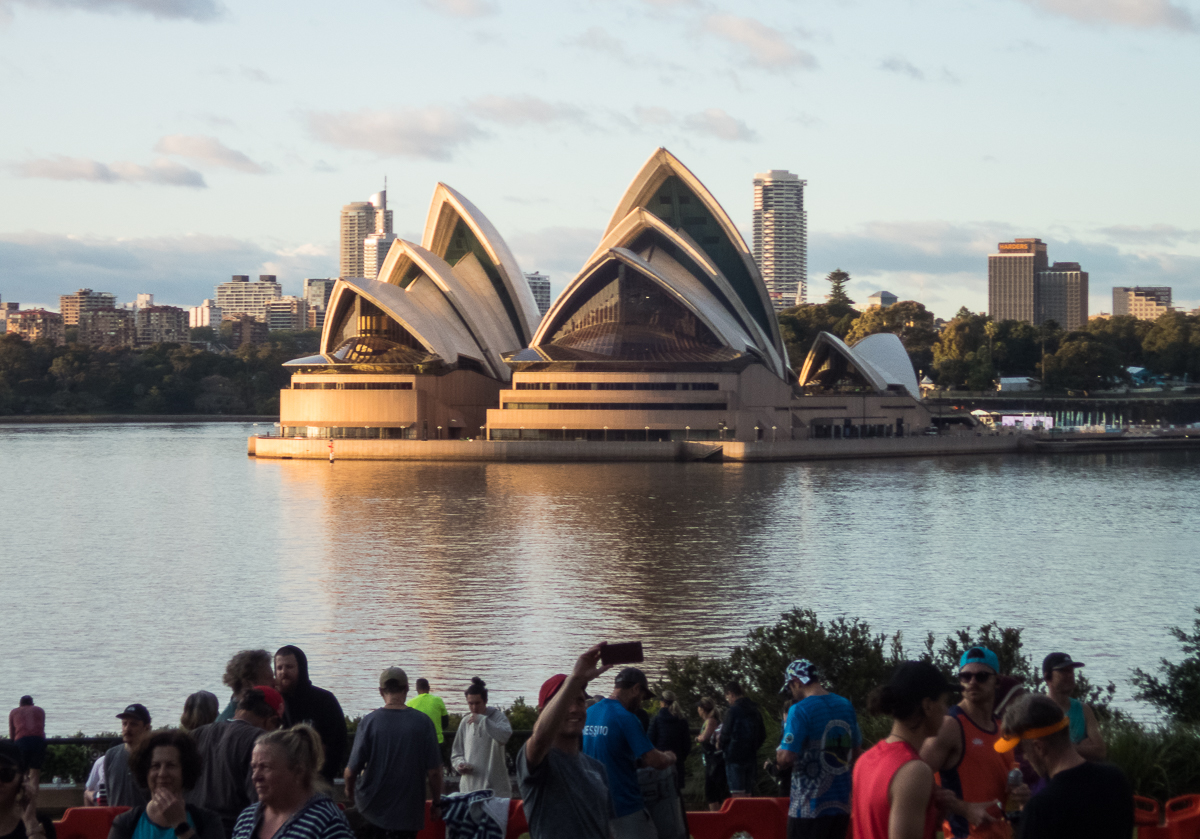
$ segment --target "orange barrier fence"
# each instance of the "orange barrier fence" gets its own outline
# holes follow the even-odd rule
[[[112,824],[117,816],[131,808],[127,807],[76,807],[66,809],[61,820],[54,823],[57,839],[107,839]]]

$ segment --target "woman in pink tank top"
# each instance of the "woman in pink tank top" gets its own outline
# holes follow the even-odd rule
[[[888,684],[876,689],[868,702],[871,713],[886,713],[894,718],[891,733],[860,757],[853,769],[852,806],[852,839],[933,839],[938,823],[933,770],[919,758],[919,749],[924,740],[938,733],[946,712],[950,695],[957,687],[949,683],[931,663],[909,661],[899,666]]]

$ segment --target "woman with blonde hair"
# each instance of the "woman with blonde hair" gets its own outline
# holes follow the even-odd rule
[[[677,788],[682,795],[685,781],[685,762],[691,750],[691,737],[688,722],[681,705],[672,691],[664,690],[660,692],[661,708],[651,721],[648,732],[648,737],[656,749],[665,752],[669,751],[674,753],[676,758]]]
[[[327,794],[328,786],[319,771],[324,762],[324,751],[320,736],[312,726],[302,723],[292,727],[263,734],[255,742],[251,763],[251,776],[258,801],[244,810],[236,822],[231,839],[355,839],[345,816]]]
[[[721,728],[721,720],[720,713],[713,699],[705,697],[699,701],[697,711],[703,724],[697,739],[701,746],[704,766],[705,788],[705,799],[710,811],[718,811],[728,796],[728,792],[723,753],[718,747],[718,738]]]

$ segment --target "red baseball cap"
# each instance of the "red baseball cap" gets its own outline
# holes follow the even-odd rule
[[[557,693],[568,677],[564,674],[556,674],[545,681],[541,687],[539,694],[537,707],[539,711],[544,710],[545,707]]]
[[[259,685],[252,688],[263,693],[266,703],[274,710],[277,715],[282,716],[284,712],[284,700],[282,696],[274,687],[263,685]]]

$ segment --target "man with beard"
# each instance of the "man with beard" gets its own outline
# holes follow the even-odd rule
[[[283,696],[286,704],[282,727],[289,728],[301,722],[309,722],[320,735],[326,758],[319,773],[331,784],[334,777],[341,774],[345,765],[348,736],[344,715],[340,704],[332,692],[313,685],[310,678],[307,657],[301,649],[293,645],[287,645],[278,649],[274,657],[276,688]]]

